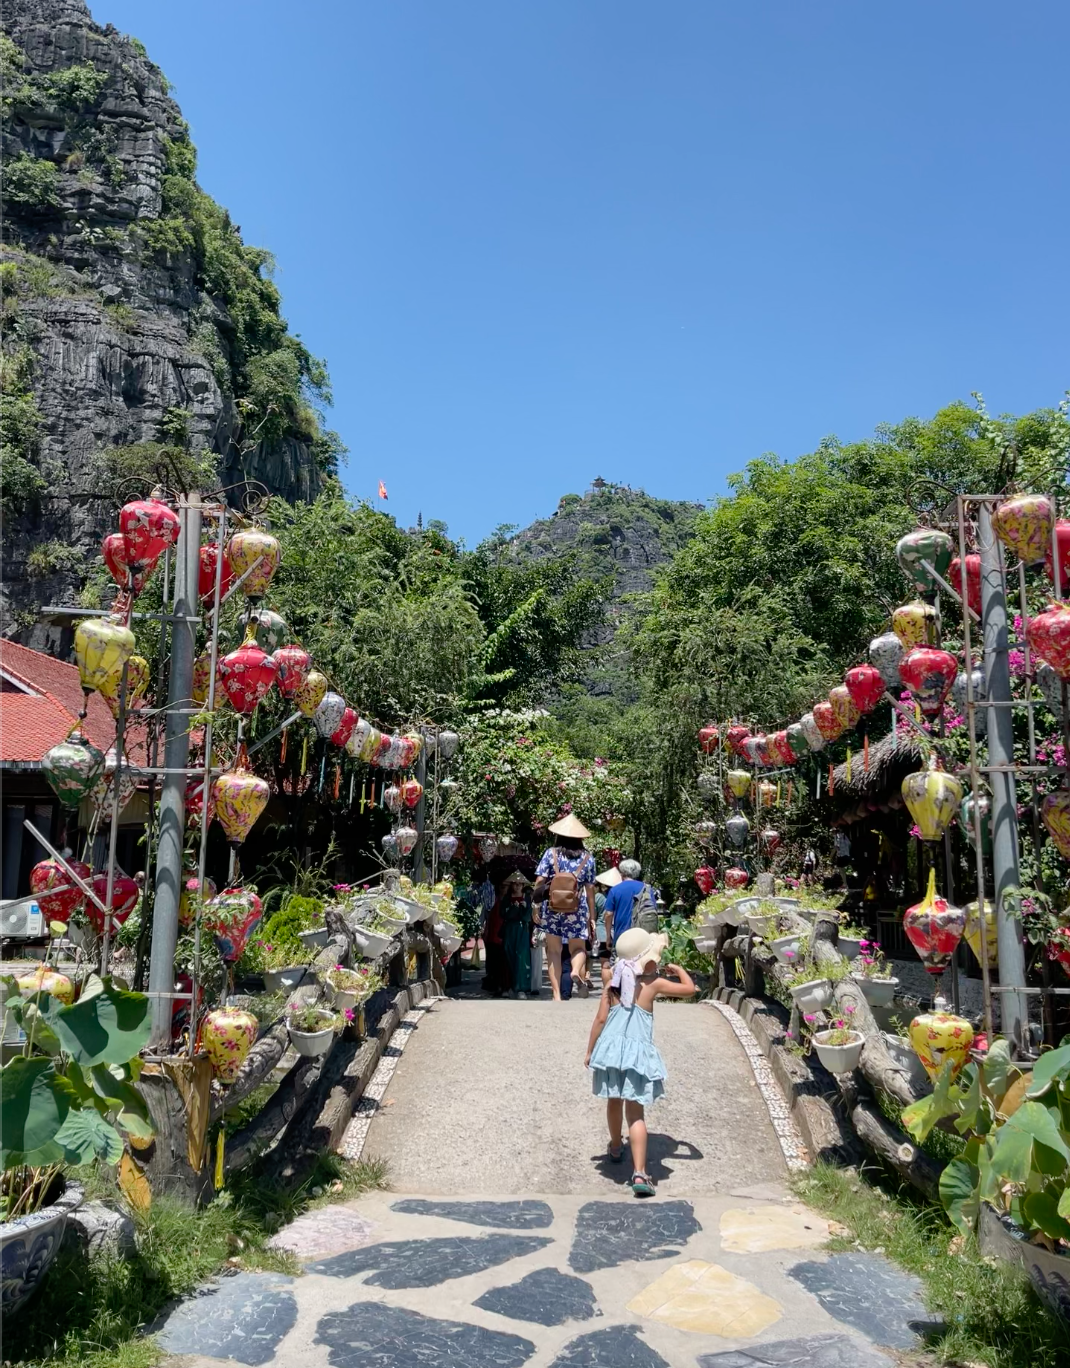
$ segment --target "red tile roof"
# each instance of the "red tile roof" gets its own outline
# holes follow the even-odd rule
[[[0,696],[0,760],[9,763],[36,763],[46,751],[65,738],[77,719],[48,694],[33,695],[5,690]]]

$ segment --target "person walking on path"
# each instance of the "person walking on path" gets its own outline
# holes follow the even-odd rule
[[[530,882],[521,870],[514,870],[504,881],[500,905],[503,948],[508,965],[510,981],[509,997],[527,999],[531,973],[531,943],[532,927]]]
[[[654,1186],[646,1170],[647,1140],[645,1109],[664,1094],[665,1065],[653,1041],[653,1004],[658,997],[685,998],[695,995],[696,987],[689,974],[677,964],[666,967],[672,978],[659,975],[658,966],[668,942],[667,936],[632,927],[617,938],[617,959],[591,1029],[585,1064],[591,1070],[593,1094],[606,1100],[610,1160],[616,1164],[624,1158],[623,1122],[627,1123],[633,1170],[630,1185],[636,1198],[654,1195]]]
[[[607,946],[611,949],[622,934],[636,925],[642,925],[647,930],[653,932],[657,930],[656,893],[639,878],[642,871],[639,863],[633,859],[624,859],[618,868],[622,879],[606,895],[604,921]]]
[[[590,986],[587,968],[586,941],[594,939],[595,901],[594,887],[595,869],[594,857],[583,847],[583,841],[590,833],[576,817],[570,814],[550,826],[549,831],[557,838],[554,845],[545,851],[536,869],[535,901],[541,903],[541,921],[545,934],[545,948],[553,1000],[561,1001],[561,968],[563,948],[567,943],[571,964],[573,984],[580,996],[587,997]]]

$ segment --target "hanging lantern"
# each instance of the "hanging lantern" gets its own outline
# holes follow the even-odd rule
[[[119,510],[119,527],[124,540],[128,565],[149,563],[154,564],[165,550],[177,542],[180,524],[178,515],[168,505],[157,499],[151,497],[129,502]]]
[[[930,869],[926,896],[922,901],[907,909],[903,919],[904,929],[928,972],[935,975],[942,975],[964,933],[966,921],[965,911],[950,904],[935,892],[935,869]]]
[[[828,700],[836,719],[840,723],[842,731],[850,730],[858,721],[861,714],[845,684],[841,684],[831,689],[828,695]]]
[[[934,1011],[914,1017],[909,1028],[909,1038],[914,1051],[931,1079],[935,1079],[947,1061],[951,1062],[951,1077],[956,1076],[968,1061],[974,1034],[972,1026],[966,1019],[943,1011]]]
[[[304,716],[312,718],[321,702],[328,692],[328,682],[325,676],[316,669],[311,669],[302,683],[297,687],[292,696],[296,707]]]
[[[405,780],[400,786],[401,796],[405,807],[411,810],[416,808],[424,792],[423,786],[416,778]]]
[[[456,752],[460,741],[459,735],[451,730],[443,730],[438,733],[437,741],[439,753],[444,760],[450,760]]]
[[[341,747],[345,747],[359,719],[356,710],[346,704],[343,710],[339,725],[330,737],[331,744]]]
[[[960,821],[971,846],[976,848],[975,810],[979,811],[982,837],[982,854],[989,855],[992,850],[992,842],[990,822],[990,800],[987,794],[981,794],[979,798],[972,792],[966,794],[961,803],[959,811]]]
[[[217,561],[219,553],[218,543],[210,543],[199,547],[198,593],[200,600],[205,603],[213,603],[215,594]],[[220,600],[226,595],[234,580],[234,575],[228,557],[224,555],[220,581]]]
[[[966,906],[965,937],[979,965],[983,963],[982,956],[981,917],[979,903],[975,900]],[[984,947],[987,954],[987,962],[990,969],[998,969],[998,940],[997,921],[992,903],[986,900],[984,918]]]
[[[786,729],[786,739],[795,760],[801,759],[809,753],[810,748],[805,731],[801,724],[797,722],[789,725]]]
[[[424,737],[419,731],[410,731],[403,736],[403,740],[411,747],[411,753],[408,759],[408,764],[413,764],[419,756],[424,744]]]
[[[1030,620],[1027,633],[1029,644],[1034,654],[1053,668],[1061,679],[1070,681],[1070,603],[1059,601],[1050,604],[1047,610]]]
[[[725,831],[731,843],[739,849],[746,844],[750,831],[750,824],[747,818],[740,813],[736,813],[725,821]]]
[[[959,780],[946,772],[932,767],[906,776],[902,782],[901,791],[909,811],[919,829],[922,839],[926,841],[939,841],[952,820],[963,798],[963,787]]]
[[[822,701],[814,705],[812,713],[815,722],[821,734],[826,741],[834,741],[843,733],[843,727],[830,702]]]
[[[747,757],[756,765],[765,766],[769,764],[770,760],[767,749],[767,738],[765,734],[759,733],[748,737],[744,746]]]
[[[395,784],[390,784],[383,789],[381,797],[382,804],[393,814],[398,814],[402,806],[402,795],[400,787]]]
[[[747,771],[737,769],[726,772],[726,781],[734,797],[742,799],[749,793],[751,782],[751,774]]]
[[[480,837],[478,843],[479,850],[481,859],[483,863],[489,863],[498,855],[499,845],[496,837],[488,834]]]
[[[380,766],[389,770],[395,770],[403,767],[404,744],[401,737],[395,733],[388,738],[384,738],[385,743],[381,750],[379,762]]]
[[[86,898],[82,891],[58,861],[51,857],[39,862],[32,868],[29,878],[30,890],[36,897],[41,911],[47,921],[68,922],[73,914],[81,910]],[[92,874],[90,867],[81,861],[69,858],[66,863],[87,884],[91,882]]]
[[[242,844],[268,803],[270,792],[269,783],[250,772],[246,756],[241,753],[234,769],[217,776],[213,785],[215,816],[223,828],[229,844],[236,849]]]
[[[224,1087],[235,1080],[259,1033],[258,1017],[241,1007],[220,1007],[207,1013],[201,1026],[201,1047],[211,1063],[214,1076]]]
[[[1046,795],[1041,806],[1041,818],[1056,848],[1063,857],[1070,860],[1070,789],[1064,787]]]
[[[713,753],[716,749],[718,743],[719,731],[717,727],[711,724],[702,728],[698,733],[699,745],[702,751],[707,754]]]
[[[927,561],[941,577],[946,578],[954,547],[951,537],[938,529],[919,528],[900,539],[895,548],[897,559],[902,570],[918,592],[933,593],[937,588],[937,582],[922,561]]]
[[[300,645],[282,645],[274,653],[277,669],[277,683],[280,691],[285,698],[292,699],[307,680],[311,669],[311,657]]]
[[[149,680],[149,666],[144,657],[135,654],[130,656],[126,663],[127,678],[126,707],[128,713],[134,710],[147,691]],[[113,715],[118,720],[122,687],[122,670],[119,673],[102,682],[98,689]]]
[[[763,780],[757,786],[757,797],[760,806],[766,808],[772,807],[776,804],[778,796],[778,785],[767,780]]]
[[[111,903],[107,902],[107,891],[108,877],[106,873],[99,873],[91,877],[91,886],[94,894],[101,903],[110,908],[113,929],[123,924],[137,905],[141,891],[134,879],[116,871],[113,880]],[[105,915],[95,903],[87,899],[85,910],[86,919],[100,937],[104,934]]]
[[[345,744],[346,753],[355,759],[359,759],[363,748],[371,730],[371,724],[365,719],[358,718]]]
[[[321,737],[327,738],[334,734],[341,724],[346,706],[344,698],[336,692],[328,691],[323,696],[313,715],[314,726]]]
[[[121,672],[123,666],[135,649],[135,636],[128,628],[108,619],[88,619],[80,622],[74,635],[74,651],[83,689],[87,695],[108,681],[109,677]]]
[[[765,853],[772,855],[777,850],[781,843],[781,837],[779,832],[772,828],[767,827],[762,830],[759,836],[759,842]]]
[[[708,843],[717,830],[717,826],[715,822],[709,819],[703,819],[694,823],[692,830],[701,843]]]
[[[369,730],[360,752],[360,759],[370,764],[375,764],[382,741],[382,733],[372,725]]]
[[[191,700],[199,706],[205,706],[209,699],[209,687],[211,668],[211,650],[205,650],[194,660],[191,688]],[[216,709],[228,706],[228,699],[222,685],[221,657],[216,660],[216,686],[214,704]]]
[[[864,664],[853,667],[847,671],[844,680],[844,686],[851,700],[859,714],[867,714],[873,711],[882,700],[885,690],[885,681],[880,671],[874,664]],[[898,639],[891,637],[899,648]]]
[[[380,843],[382,847],[384,855],[389,861],[396,862],[399,857],[399,852],[396,838],[393,833],[388,833],[382,837]]]
[[[178,915],[179,925],[184,928],[191,926],[195,923],[196,908],[200,893],[200,881],[196,871],[187,870],[184,876],[180,895]],[[217,893],[217,886],[211,878],[205,877],[205,902],[215,898]]]
[[[63,741],[54,746],[41,757],[40,764],[47,780],[64,807],[76,808],[90,793],[105,768],[105,755],[76,730]]]
[[[1034,681],[1039,688],[1047,707],[1056,718],[1061,717],[1062,707],[1063,681],[1052,667],[1046,663],[1040,662],[1035,666]]]
[[[241,584],[241,591],[247,598],[256,599],[263,595],[270,584],[281,558],[281,552],[278,541],[271,535],[259,529],[250,529],[235,533],[230,539],[227,546],[227,557],[235,578],[240,579],[251,566],[255,566]]]
[[[716,774],[711,770],[701,770],[697,777],[697,786],[701,794],[707,797],[711,796],[717,792],[718,786],[718,782]]]
[[[280,614],[268,609],[259,609],[251,616],[250,621],[254,629],[256,644],[267,653],[272,653],[285,642],[289,635],[289,628]]]
[[[95,783],[89,795],[89,799],[94,809],[96,820],[99,821],[105,814],[110,821],[113,805],[113,794],[115,770],[115,753],[110,753],[107,759],[104,772]],[[131,768],[127,762],[123,767],[119,780],[118,809],[120,815],[132,800],[136,793],[141,774],[137,769]]]
[[[932,647],[917,647],[907,652],[900,665],[900,676],[924,715],[931,717],[939,713],[958,672],[958,663],[954,655],[946,651]]]
[[[967,704],[967,673],[959,670],[950,688],[950,696],[955,705],[964,711]],[[984,700],[987,695],[987,688],[985,676],[983,670],[979,667],[973,669],[970,673],[970,682],[972,686],[972,694],[974,701]]]
[[[749,727],[738,724],[734,724],[728,728],[726,735],[727,746],[739,756],[746,756],[745,744],[750,735]]]
[[[966,573],[966,588],[964,593],[962,581],[962,562],[959,556],[954,557],[950,563],[947,575],[948,581],[961,597],[965,597],[969,607],[980,617],[982,609],[981,584],[981,560],[978,554],[970,554],[965,557]]]
[[[704,864],[695,870],[693,876],[695,882],[704,896],[708,897],[713,891],[715,884],[715,871]]]
[[[809,748],[813,752],[819,752],[826,744],[826,739],[815,717],[814,713],[810,712],[803,715],[800,719],[799,724]]]
[[[782,729],[771,734],[767,741],[767,749],[773,757],[783,765],[794,765],[796,757],[790,744],[786,729]]]
[[[75,990],[72,981],[66,976],[42,965],[32,971],[17,978],[16,984],[21,994],[32,995],[42,992],[49,994],[65,1005],[73,1005],[75,998]]]
[[[931,643],[935,640],[936,626],[936,612],[933,606],[918,599],[895,609],[892,616],[892,627],[904,650],[908,651],[914,647]]]
[[[250,622],[242,645],[219,660],[220,684],[229,702],[240,715],[250,715],[274,684],[277,673],[277,666],[273,657],[267,654],[255,641],[254,626]]]
[[[1043,560],[1050,550],[1053,530],[1054,514],[1051,502],[1045,495],[1023,494],[1011,498],[998,505],[992,514],[992,525],[998,537],[1027,565]]]
[[[749,881],[750,877],[749,873],[744,869],[737,867],[733,867],[725,870],[724,881],[727,888],[735,890],[744,888]]]
[[[262,912],[261,900],[252,889],[236,887],[226,889],[205,904],[202,923],[214,936],[222,957],[228,964],[237,961],[243,953],[252,929],[260,919]]]
[[[402,825],[394,833],[399,854],[403,857],[407,857],[414,848],[418,838],[418,833],[414,828],[408,825]]]
[[[102,555],[107,568],[122,592],[135,597],[141,593],[157,562],[155,559],[146,563],[132,563],[128,561],[126,543],[122,533],[117,532],[106,535],[102,542]]]
[[[194,777],[187,781],[185,800],[187,823],[191,824],[194,820],[199,820],[202,814],[205,789],[205,783],[203,777]],[[208,789],[209,799],[209,805],[208,818],[210,822],[215,817],[215,802],[214,789],[210,784]]]
[[[458,844],[457,838],[450,834],[443,834],[436,839],[436,852],[439,860],[444,864],[450,864],[456,852]]]
[[[1053,540],[1057,548],[1059,568],[1059,580],[1056,586],[1059,595],[1064,598],[1070,597],[1070,520],[1062,519],[1055,522]],[[1048,578],[1056,585],[1051,540],[1045,555],[1045,570]]]
[[[879,672],[886,688],[898,687],[899,683],[898,667],[903,654],[903,644],[896,632],[890,631],[873,638],[870,642],[868,652],[870,663]]]

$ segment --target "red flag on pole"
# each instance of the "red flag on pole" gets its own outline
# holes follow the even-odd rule
[[[383,481],[380,479],[378,486],[378,497],[383,500],[388,500],[388,495],[386,487]]]

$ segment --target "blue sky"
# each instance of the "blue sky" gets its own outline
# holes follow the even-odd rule
[[[248,241],[273,250],[289,323],[330,367],[336,400],[329,420],[351,448],[345,483],[355,495],[372,496],[381,477],[400,523],[437,517],[472,544],[502,522],[526,524],[599,475],[667,497],[703,500],[724,491],[726,476],[765,450],[796,457],[831,432],[845,440],[981,390],[994,412],[1056,404],[1069,383],[1065,59],[1070,42],[1070,7],[1062,0],[900,0],[896,5],[825,0],[318,0],[89,0],[96,19],[138,36],[171,80],[199,150],[201,184],[230,209]]]

